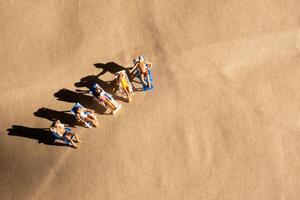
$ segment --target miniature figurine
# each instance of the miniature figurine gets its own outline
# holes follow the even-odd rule
[[[93,127],[91,126],[98,127],[98,123],[99,124],[95,115],[94,116],[94,111],[83,107],[80,103],[77,102],[71,110],[71,112],[75,115],[77,120],[82,123],[88,128],[89,128]]]
[[[107,109],[110,108],[108,109],[112,110],[112,114],[113,114],[117,113],[120,109],[121,108],[121,104],[118,104],[111,95],[103,90],[99,85],[95,83],[93,87],[90,91],[90,92],[98,102],[102,105]]]
[[[75,148],[80,148],[74,143],[73,138],[74,137],[76,138],[75,142],[80,143],[81,141],[77,135],[77,134],[71,132],[71,129],[67,128],[65,128],[64,124],[63,124],[58,120],[54,122],[53,122],[50,128],[50,131],[53,138],[56,139],[62,140],[64,143]]]
[[[139,58],[138,59],[134,59],[134,66],[132,72],[134,73],[136,69],[136,74],[139,78],[143,86],[143,90],[145,91],[146,90],[153,89],[152,81],[152,77],[150,69],[153,65],[151,62],[146,62],[143,56],[139,56]]]
[[[121,70],[123,71],[120,71],[115,74],[116,75],[117,83],[118,87],[119,85],[119,91],[126,95],[129,103],[130,101],[131,103],[132,98],[131,100],[131,95],[135,94],[133,93],[133,89],[132,85],[129,80],[127,74],[125,70]]]

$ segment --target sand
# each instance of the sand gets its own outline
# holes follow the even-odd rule
[[[300,70],[299,66],[300,34],[299,29],[300,5],[298,0],[263,0],[241,1],[237,0],[221,1],[214,0],[164,1],[111,1],[107,0],[97,1],[4,1],[0,2],[0,93],[0,195],[2,200],[11,199],[60,199],[151,200],[155,199],[172,200],[218,200],[263,199],[300,200]],[[118,99],[123,107],[116,116],[106,115],[101,108],[92,102],[90,96],[78,93],[94,82],[102,84],[111,90],[114,71],[134,66],[131,60],[142,54],[156,65],[152,69],[155,89],[149,92],[136,92],[131,104]],[[77,100],[85,106],[96,110],[100,128],[89,129],[79,126],[71,127],[83,140],[79,150],[50,143],[45,128],[49,127],[53,119],[58,118],[72,126],[72,117],[68,111]]]

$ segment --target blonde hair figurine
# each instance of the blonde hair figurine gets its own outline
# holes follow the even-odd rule
[[[127,96],[128,102],[130,102],[132,101],[131,96],[132,95],[134,94],[132,85],[129,80],[129,79],[125,70],[121,70],[123,71],[120,71],[115,74],[116,76],[117,84],[119,88],[119,90],[122,94]]]

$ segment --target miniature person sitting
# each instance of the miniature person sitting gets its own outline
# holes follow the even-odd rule
[[[81,141],[77,135],[77,134],[71,132],[70,129],[65,128],[65,126],[58,120],[54,122],[53,122],[50,128],[50,130],[59,136],[60,137],[56,139],[61,139],[66,143],[75,148],[79,148],[74,142],[72,139],[74,136],[76,140],[77,141],[74,141],[80,143]]]
[[[122,71],[116,74],[117,76],[117,85],[119,86],[120,90],[122,90],[126,95],[129,103],[130,101],[131,103],[132,98],[131,100],[131,94],[132,96],[133,92],[132,86],[128,79],[125,71]]]
[[[81,107],[77,107],[76,112],[76,118],[81,122],[85,124],[92,124],[94,127],[98,127],[98,123],[99,124],[95,115],[94,116],[94,111]]]
[[[147,87],[151,87],[151,85],[150,78],[148,73],[148,69],[149,69],[154,65],[150,62],[146,62],[143,56],[139,56],[139,57],[136,61],[135,65],[132,71],[136,70],[137,69],[140,75],[140,76],[142,83],[143,84],[149,86]],[[147,78],[147,82],[146,83],[145,78]]]

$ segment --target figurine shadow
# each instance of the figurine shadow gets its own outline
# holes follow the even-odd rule
[[[99,69],[102,69],[102,71],[96,76],[99,77],[103,75],[108,72],[114,75],[116,73],[122,70],[125,70],[128,76],[132,74],[131,73],[130,70],[134,67],[129,67],[127,68],[120,65],[114,62],[110,62],[106,63],[95,63],[94,66]]]
[[[105,113],[106,109],[103,106],[98,104],[94,99],[92,96],[88,96],[83,93],[89,94],[88,93],[88,91],[83,91],[80,93],[75,92],[64,88],[54,94],[54,96],[58,99],[56,100],[67,102],[74,103],[78,102],[84,107],[95,111],[96,113],[101,114],[107,114]]]
[[[39,142],[37,143],[42,143],[47,145],[66,146],[65,144],[60,142],[56,142],[52,137],[50,132],[48,128],[32,128],[19,125],[13,125],[12,128],[7,129],[8,133],[8,135],[12,136],[16,136],[23,137],[36,140]]]
[[[93,85],[96,83],[107,92],[111,94],[114,94],[118,88],[116,83],[117,83],[115,79],[110,81],[104,81],[98,78],[99,77],[94,75],[91,75],[81,78],[79,82],[74,83],[75,86],[79,88],[85,87],[89,89],[92,89]]]
[[[49,120],[52,121],[60,120],[62,123],[66,124],[71,127],[75,127],[75,125],[79,125],[75,118],[76,117],[72,114],[68,113],[70,111],[58,111],[42,107],[43,108],[40,108],[33,114],[37,117],[44,118]]]

